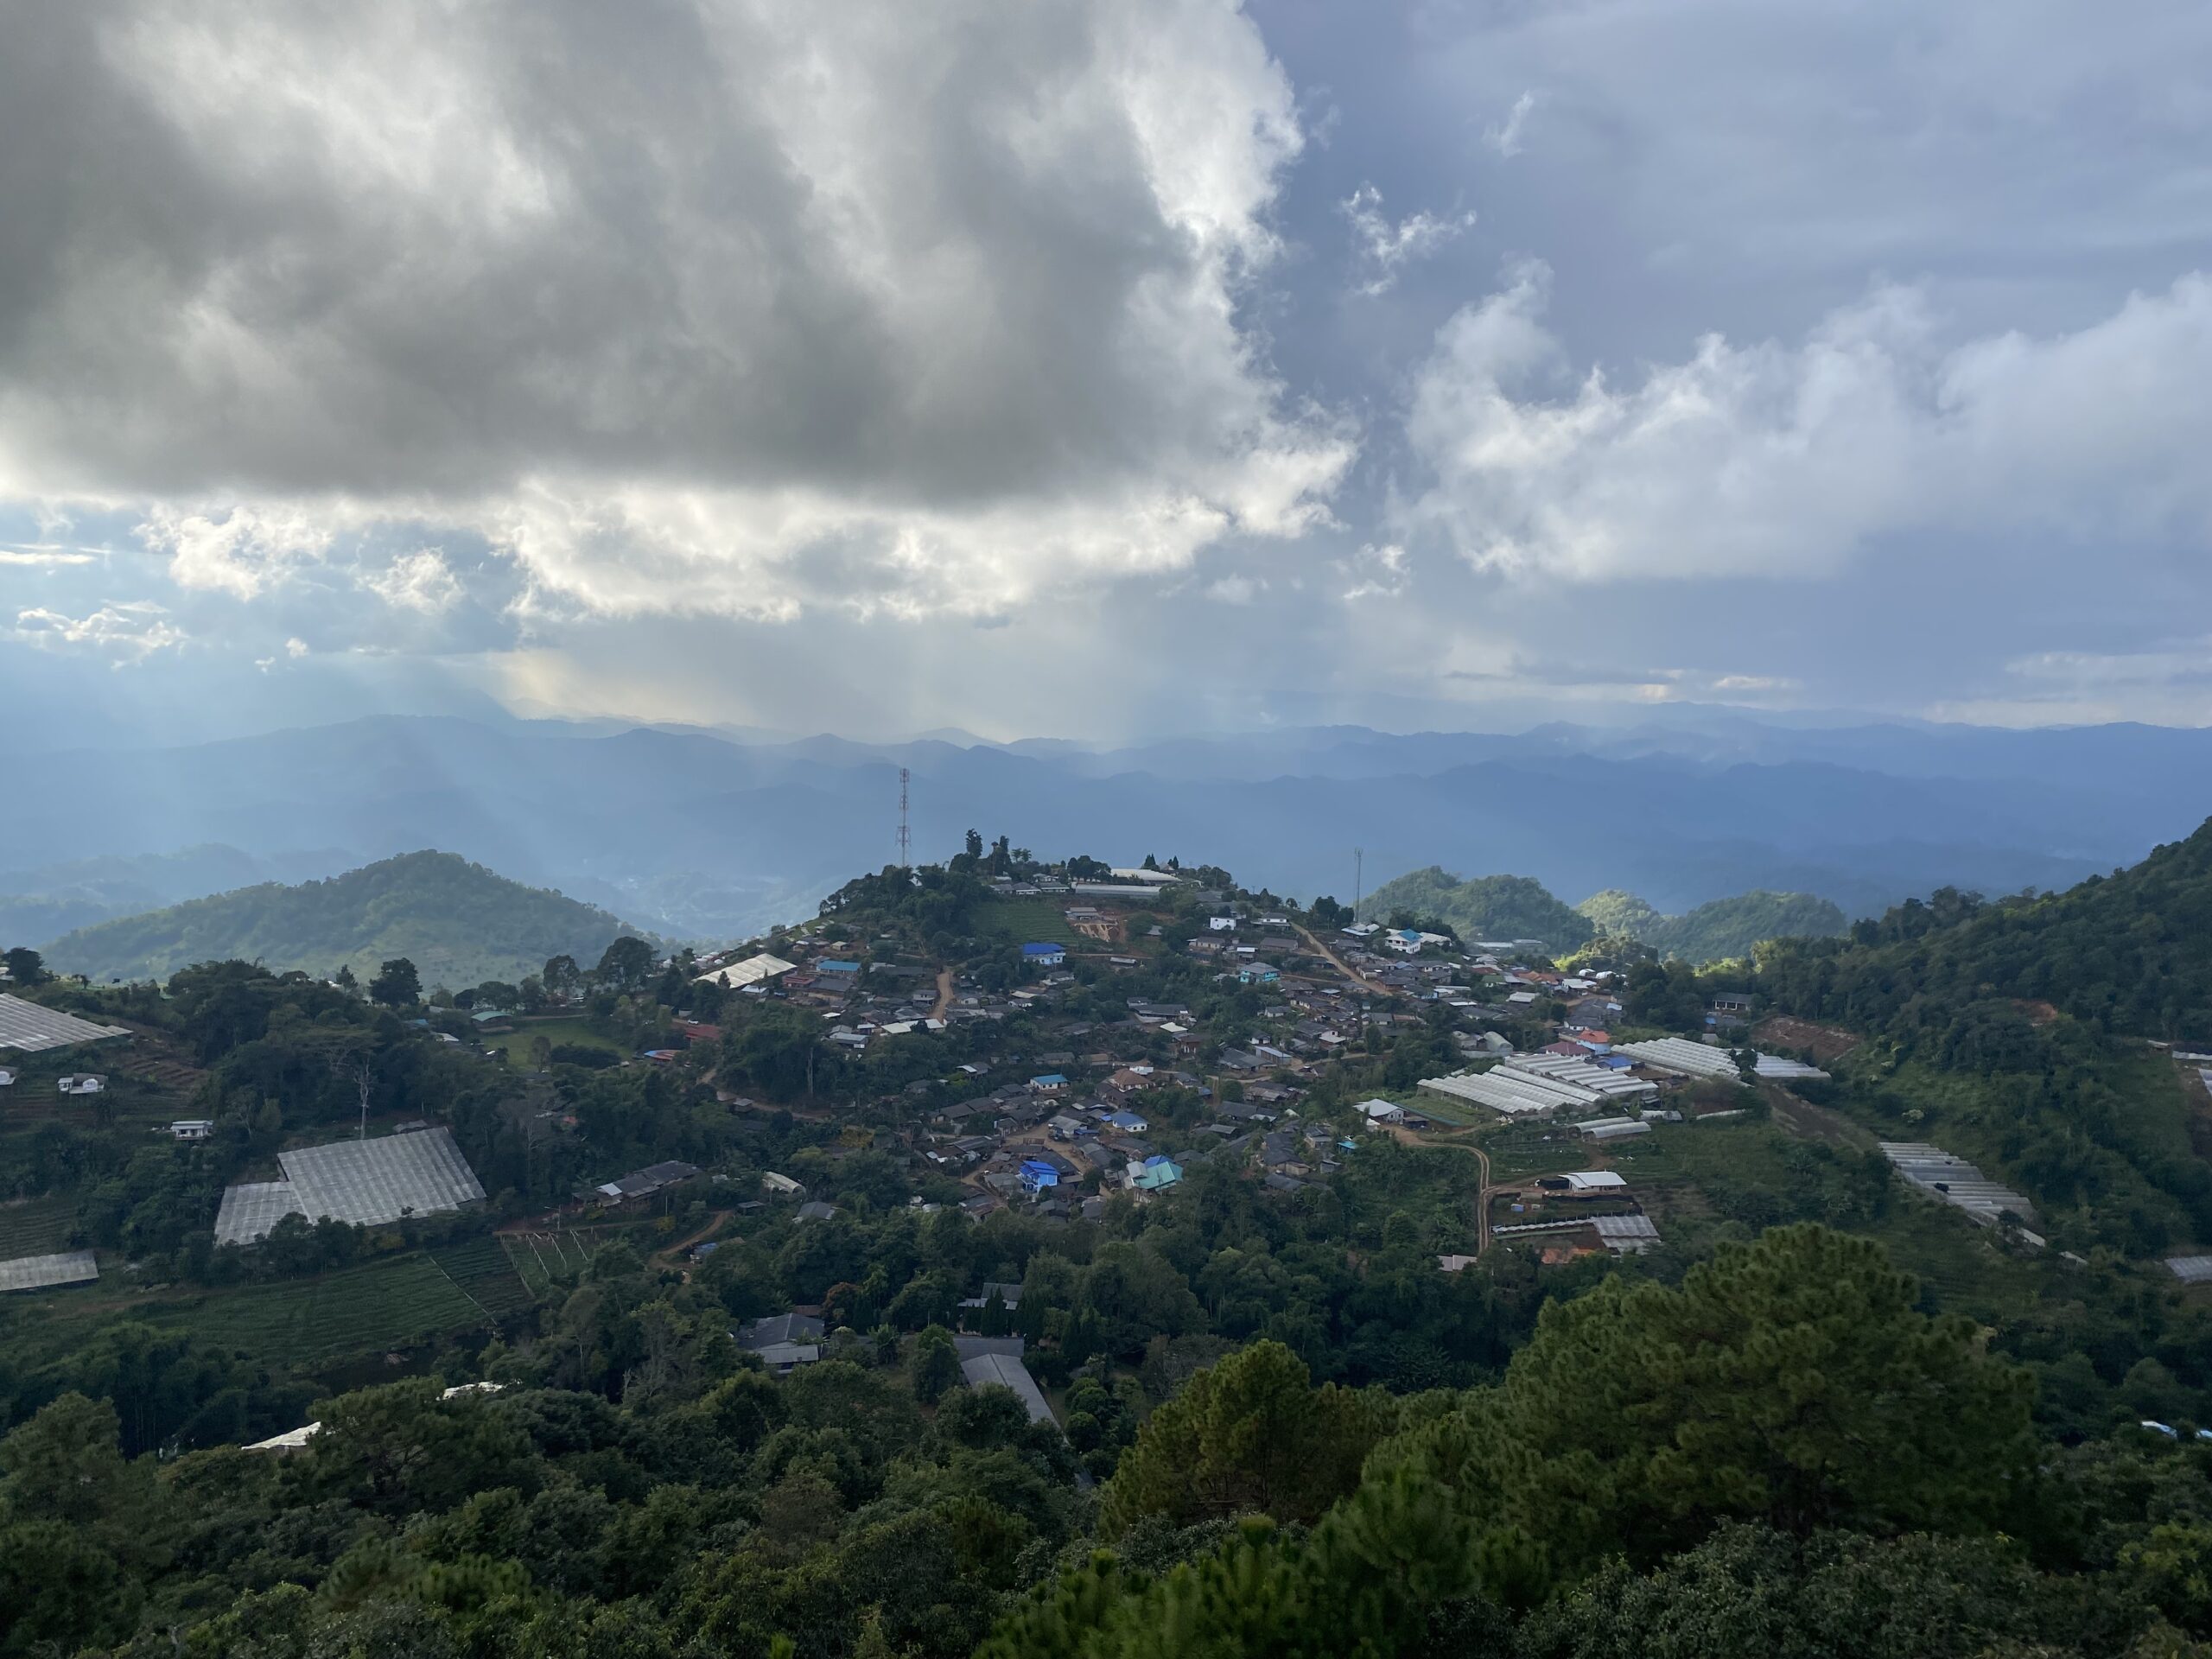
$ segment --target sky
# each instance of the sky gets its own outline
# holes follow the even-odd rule
[[[1669,705],[2018,724],[2212,720],[2212,9],[2187,0],[2101,10],[2039,0],[1505,0],[1347,7],[1313,0],[1029,0],[1025,3],[681,0],[271,6],[226,0],[92,0],[23,10],[0,58],[0,691],[24,725],[81,740],[187,739],[389,710],[660,720],[880,737],[931,729],[1100,739],[1340,720],[1409,730],[1639,717]]]

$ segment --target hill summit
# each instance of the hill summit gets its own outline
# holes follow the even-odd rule
[[[427,850],[395,856],[334,877],[296,885],[262,884],[77,930],[43,947],[50,968],[99,980],[164,977],[196,962],[236,958],[259,962],[271,969],[332,975],[343,964],[365,980],[387,958],[405,957],[416,963],[423,984],[457,989],[490,981],[516,982],[556,955],[570,954],[588,966],[616,937],[638,931],[604,910],[547,890],[525,887],[454,854]]]

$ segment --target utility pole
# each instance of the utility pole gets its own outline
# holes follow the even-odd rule
[[[908,794],[909,770],[903,766],[899,770],[899,817],[897,833],[898,864],[902,868],[911,868],[911,842],[908,816]]]
[[[1363,894],[1363,849],[1357,847],[1354,848],[1355,859],[1355,898],[1352,908],[1355,923],[1358,918],[1358,910]]]

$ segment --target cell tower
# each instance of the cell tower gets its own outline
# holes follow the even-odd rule
[[[1359,906],[1363,894],[1363,849],[1357,847],[1354,848],[1355,859],[1355,898],[1352,908],[1354,921],[1357,921]]]
[[[909,769],[903,766],[899,770],[899,822],[897,832],[898,864],[902,868],[911,868],[911,836],[908,815],[908,793]]]

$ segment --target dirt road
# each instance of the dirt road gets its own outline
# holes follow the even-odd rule
[[[1394,987],[1372,985],[1355,971],[1315,935],[1303,925],[1293,923],[1294,929],[1313,951],[1319,955],[1346,978],[1367,989],[1395,997],[1402,994]]]
[[[944,1019],[954,994],[954,978],[952,968],[949,965],[940,969],[936,979],[936,997],[929,1014],[930,1019],[941,1020]]]

